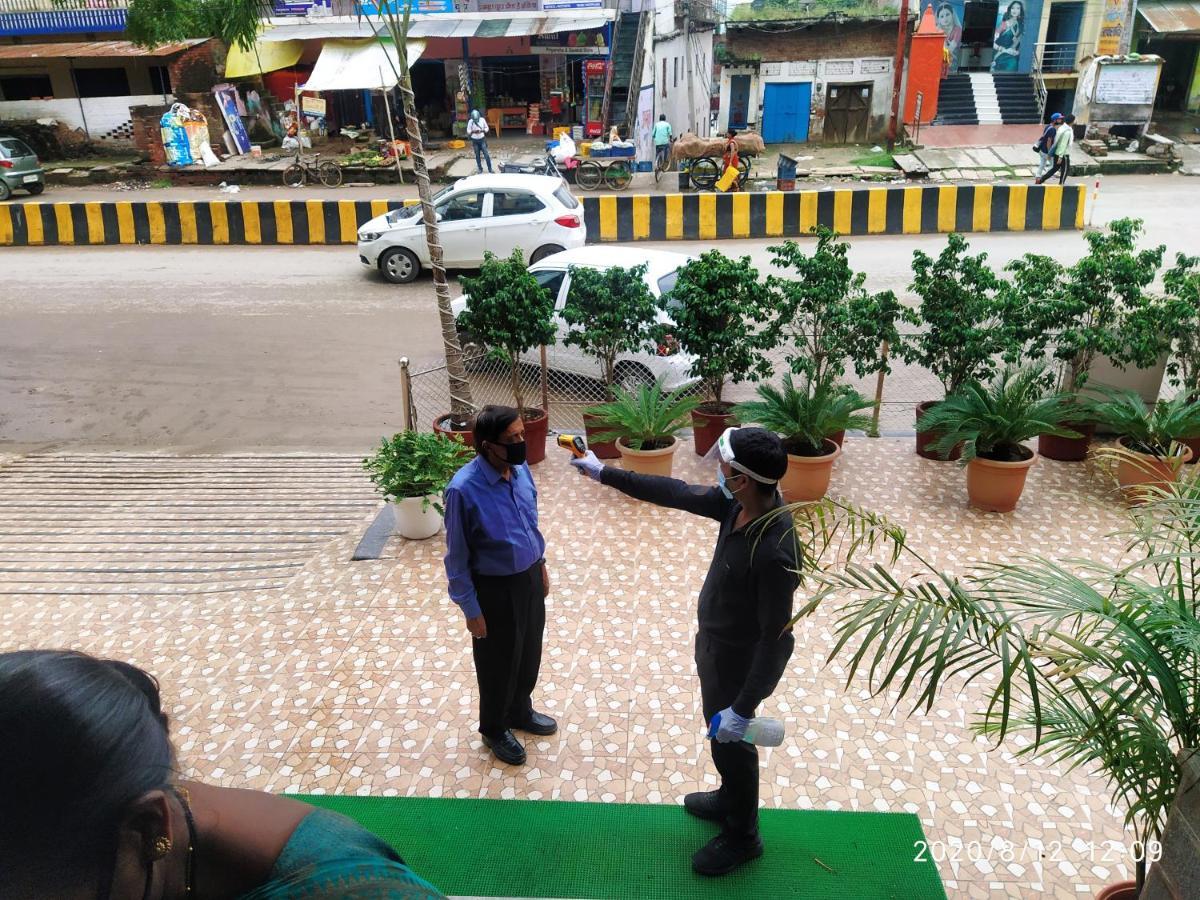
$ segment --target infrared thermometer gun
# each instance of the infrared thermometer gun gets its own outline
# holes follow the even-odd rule
[[[569,450],[577,458],[581,458],[587,454],[587,446],[583,438],[577,435],[560,434],[557,438],[558,447]]]

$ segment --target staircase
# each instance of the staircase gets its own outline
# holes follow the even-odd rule
[[[1034,81],[1029,74],[954,73],[941,80],[938,98],[938,113],[934,125],[1022,124],[1039,123],[1041,119]]]
[[[625,127],[627,134],[632,134],[632,121],[636,114],[636,88],[640,89],[641,72],[644,60],[645,26],[648,20],[644,13],[621,13],[615,31],[614,44],[611,56],[611,77],[604,118],[605,127],[611,124]]]

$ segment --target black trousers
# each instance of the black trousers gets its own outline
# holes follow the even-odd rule
[[[543,578],[543,563],[539,562],[525,572],[510,576],[485,576],[474,573],[473,581],[487,629],[487,637],[472,641],[480,701],[480,733],[490,737],[498,737],[514,723],[526,720],[532,711],[531,695],[538,679],[545,626],[545,596]]]
[[[1051,179],[1057,173],[1059,173],[1059,183],[1064,185],[1069,173],[1070,164],[1069,156],[1054,156],[1054,164],[1052,168],[1038,179],[1036,183],[1041,184]]]
[[[759,781],[758,752],[756,746],[742,741],[723,744],[711,739],[710,746],[713,760],[721,778],[720,799],[725,812],[723,827],[725,832],[741,836],[755,834],[758,829],[758,793]],[[707,725],[715,714],[731,706],[744,684],[751,662],[751,651],[738,648],[727,648],[712,642],[702,634],[697,634],[695,658],[701,687],[703,714]]]

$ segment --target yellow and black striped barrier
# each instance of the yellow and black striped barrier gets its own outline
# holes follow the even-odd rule
[[[898,234],[1083,229],[1085,186],[942,185],[909,187],[846,188],[818,191],[719,194],[605,195],[583,198],[589,242],[652,240],[702,240],[799,236],[825,225],[843,235]],[[142,201],[0,204],[0,246],[143,244],[212,245],[355,244],[359,227],[371,218],[413,201],[381,200],[310,200],[258,201]]]

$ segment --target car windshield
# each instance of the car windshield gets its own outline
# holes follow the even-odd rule
[[[555,190],[554,195],[557,200],[565,207],[569,209],[576,209],[580,205],[578,199],[572,194],[567,186],[564,184]]]
[[[659,278],[657,284],[660,295],[663,299],[665,308],[669,312],[673,311],[679,308],[679,303],[671,296],[678,277],[678,269],[673,271]]]
[[[391,224],[395,224],[400,221],[412,218],[419,215],[421,211],[421,204],[415,204],[390,211],[387,215],[387,221]],[[446,197],[453,189],[453,184],[443,189],[433,196],[432,201],[435,205],[442,199]]]
[[[28,156],[35,156],[34,152],[25,144],[20,140],[13,138],[7,138],[5,139],[0,139],[0,150],[5,156],[13,158]]]

